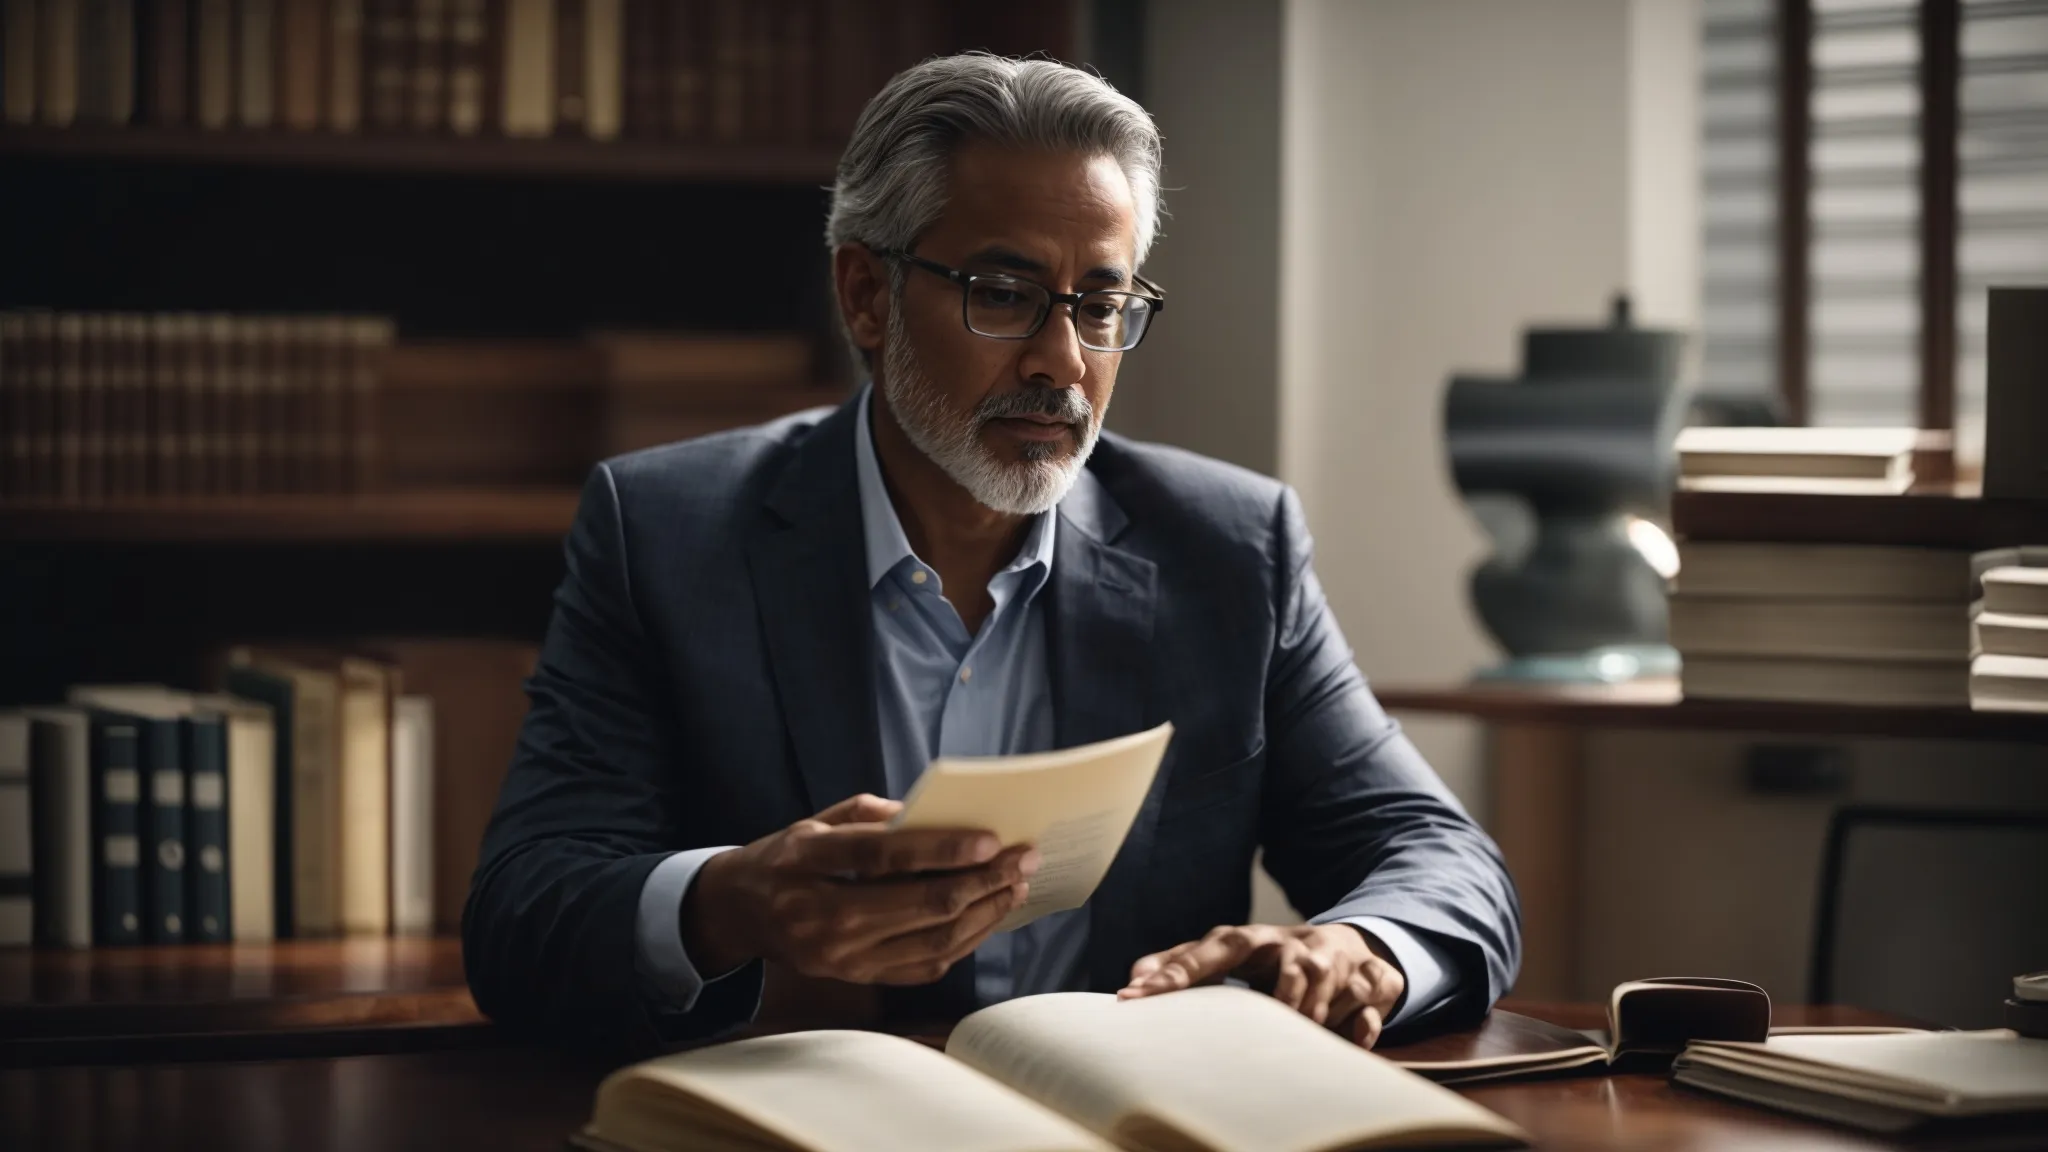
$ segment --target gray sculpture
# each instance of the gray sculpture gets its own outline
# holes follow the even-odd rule
[[[1506,533],[1490,523],[1498,553],[1473,572],[1472,595],[1478,614],[1512,659],[1488,678],[1615,680],[1642,673],[1676,671],[1676,656],[1666,643],[1666,584],[1627,534],[1630,513],[1655,515],[1667,506],[1674,473],[1672,442],[1685,405],[1678,384],[1682,334],[1634,328],[1627,299],[1620,296],[1604,329],[1538,328],[1524,332],[1524,374],[1518,379],[1453,376],[1446,395],[1445,424],[1449,456],[1456,482],[1466,498],[1505,493],[1524,502],[1534,518],[1533,538],[1523,547],[1504,547]]]

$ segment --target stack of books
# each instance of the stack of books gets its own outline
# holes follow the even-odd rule
[[[394,328],[389,319],[347,316],[260,316],[184,313],[130,314],[15,310],[0,313],[0,412],[7,433],[0,445],[0,495],[8,499],[87,504],[122,498],[356,492],[373,486],[377,452],[375,399]]]
[[[77,947],[145,943],[260,942],[282,937],[430,932],[434,927],[434,701],[402,693],[398,666],[346,651],[237,649],[222,692],[187,692],[156,684],[75,685],[63,704],[0,711],[0,943]]]
[[[1974,651],[1969,680],[1970,704],[1974,710],[2048,712],[2048,546],[1995,550],[1979,555],[1982,596],[1973,623]]]
[[[1968,551],[1873,545],[1825,545],[1690,540],[1679,542],[1680,569],[1670,604],[1670,638],[1682,657],[1682,684],[1687,697],[1752,699],[1881,705],[1959,706],[1968,703],[1971,647],[1972,554]]]
[[[1923,435],[1911,428],[1689,427],[1681,430],[1676,440],[1681,488],[1700,491],[1886,495],[1906,492],[1915,481],[1914,452]]]
[[[896,70],[941,51],[949,14],[941,0],[127,0],[0,0],[1,112],[8,123],[52,126],[145,124],[223,130],[430,135],[663,139],[749,145],[844,140],[866,99]]]

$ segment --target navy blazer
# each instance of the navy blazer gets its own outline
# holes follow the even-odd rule
[[[616,458],[592,471],[566,543],[567,570],[528,693],[532,702],[474,874],[463,923],[466,975],[480,1008],[498,1022],[575,1045],[638,1053],[742,1023],[756,1003],[758,977],[712,982],[686,1016],[664,1016],[642,999],[634,965],[636,904],[647,874],[671,851],[752,841],[860,791],[885,792],[873,684],[873,643],[849,404]],[[1060,508],[1047,621],[1057,746],[1066,747],[1172,722],[1177,730],[1154,786],[1090,906],[1087,985],[1107,992],[1123,985],[1135,959],[1248,918],[1254,850],[1300,911],[1383,916],[1435,937],[1456,961],[1460,992],[1423,1018],[1447,1026],[1477,1019],[1512,983],[1519,961],[1519,904],[1499,853],[1368,692],[1310,566],[1311,543],[1295,494],[1275,480],[1182,451],[1106,434]]]

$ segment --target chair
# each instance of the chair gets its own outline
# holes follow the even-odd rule
[[[2048,813],[1846,806],[1835,812],[1826,842],[1808,990],[1810,1002],[1854,1004],[1953,1028],[1997,1028],[2013,975],[2048,968]]]

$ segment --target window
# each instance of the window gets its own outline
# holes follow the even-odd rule
[[[1958,460],[1967,468],[1982,458],[1985,300],[1987,286],[2048,283],[2048,0],[1702,0],[1703,341],[1700,388],[1706,398],[1778,398],[1781,416],[1827,425],[1914,424],[1956,427]]]

